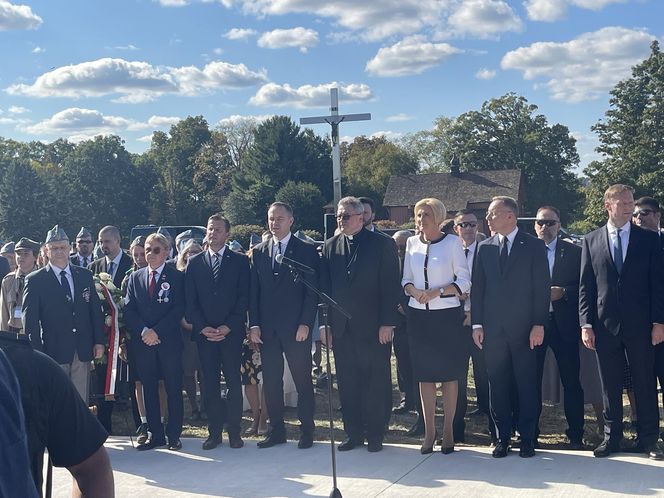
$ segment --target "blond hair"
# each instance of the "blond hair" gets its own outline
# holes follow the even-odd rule
[[[435,224],[439,226],[447,217],[447,211],[445,205],[439,200],[435,198],[424,198],[417,202],[414,208],[414,214],[416,215],[417,211],[424,206],[427,206],[431,208],[433,215]]]
[[[634,189],[630,186],[622,184],[614,184],[607,189],[604,194],[603,199],[605,203],[611,200],[613,200],[623,192],[628,191],[634,194]]]
[[[149,235],[148,235],[145,241],[145,245],[154,241],[155,241],[161,245],[168,251],[170,248],[170,244],[168,240],[163,234],[157,233],[153,233]]]

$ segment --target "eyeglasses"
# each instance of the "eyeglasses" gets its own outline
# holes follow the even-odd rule
[[[79,240],[78,239],[77,244],[92,244],[92,240]]]
[[[536,220],[536,224],[541,227],[545,226],[550,227],[554,226],[559,222],[556,220]]]
[[[356,213],[354,214],[337,214],[336,217],[337,220],[341,220],[345,221],[349,220],[352,216],[355,216],[363,214],[364,213]]]
[[[644,217],[650,215],[650,214],[655,212],[654,210],[650,209],[641,209],[634,211],[633,216],[633,217],[644,216]]]
[[[475,222],[460,222],[462,223],[458,223],[455,225],[461,228],[473,228],[477,227],[478,224]]]
[[[146,254],[150,254],[159,255],[161,252],[162,248],[158,246],[156,247],[151,247],[147,246],[149,247],[145,247],[145,252]]]

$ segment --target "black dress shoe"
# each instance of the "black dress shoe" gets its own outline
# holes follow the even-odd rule
[[[535,446],[534,442],[526,441],[522,441],[520,446],[519,455],[522,458],[530,458],[535,456]]]
[[[345,451],[349,451],[357,447],[357,446],[361,446],[365,443],[363,442],[365,441],[351,438],[347,438],[341,443],[340,443],[337,449],[342,452]]]
[[[205,441],[202,446],[203,451],[204,450],[211,450],[222,444],[223,440],[221,435],[217,436],[209,436]]]
[[[383,443],[382,439],[379,439],[375,440],[369,440],[368,443],[368,452],[372,452],[372,453],[381,451],[383,448]]]
[[[172,451],[178,451],[182,448],[182,444],[179,438],[177,439],[172,439],[172,441],[169,437],[168,449]]]
[[[136,429],[137,443],[140,445],[144,444],[148,438],[148,424],[146,423],[141,423],[137,430]]]
[[[232,434],[234,435],[229,434],[228,439],[229,437],[229,446],[234,449],[238,449],[243,447],[244,443],[239,434]],[[284,441],[285,443],[285,439],[284,437]]]
[[[262,449],[269,448],[281,444],[285,444],[287,441],[285,436],[281,434],[270,433],[266,438],[262,440],[257,443],[257,447]]]
[[[610,442],[610,440],[605,439],[600,445],[593,450],[594,456],[599,458],[608,457],[612,453],[618,452],[620,449],[618,445]]]
[[[664,452],[656,445],[652,446],[654,447],[649,448],[647,452],[648,456],[651,460],[664,460]]]
[[[452,447],[441,447],[441,452],[444,454],[450,454],[454,452],[454,446],[450,446]]]
[[[421,436],[424,435],[425,431],[424,424],[419,422],[417,422],[406,432],[406,436],[413,437]]]
[[[509,444],[505,442],[499,441],[498,441],[494,449],[493,448],[492,456],[495,458],[502,458],[506,457],[509,451]]]
[[[138,446],[137,445],[137,450],[140,451],[152,450],[153,449],[166,446],[166,441],[162,439],[163,440],[157,440],[150,438],[143,444]]]
[[[298,449],[307,449],[312,447],[313,445],[313,438],[312,434],[308,433],[302,433],[298,442]]]

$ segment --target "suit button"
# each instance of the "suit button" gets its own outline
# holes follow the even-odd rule
[[[75,333],[76,332],[76,328],[73,328],[72,331],[73,332]]]

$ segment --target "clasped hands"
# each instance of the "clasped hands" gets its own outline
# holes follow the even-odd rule
[[[425,289],[419,289],[411,284],[409,295],[415,299],[418,303],[422,304],[426,304],[432,300],[441,296],[441,289],[437,288]],[[452,285],[447,286],[442,289],[442,294],[458,295],[456,287]]]
[[[256,326],[252,326],[250,330],[248,338],[250,343],[256,345],[263,344],[261,337],[262,333],[260,327]],[[309,336],[309,327],[302,324],[298,326],[295,337],[296,342],[302,342],[306,340]]]
[[[393,340],[394,334],[394,326],[384,325],[386,326],[380,326],[378,332],[379,343],[384,345],[389,343]],[[332,335],[328,329],[328,333],[326,333],[326,326],[319,326],[320,340],[321,342],[328,347],[333,347],[332,343],[333,343]]]
[[[202,329],[201,334],[205,336],[208,341],[213,342],[219,342],[225,339],[227,335],[232,331],[226,324],[216,328],[208,326]]]

